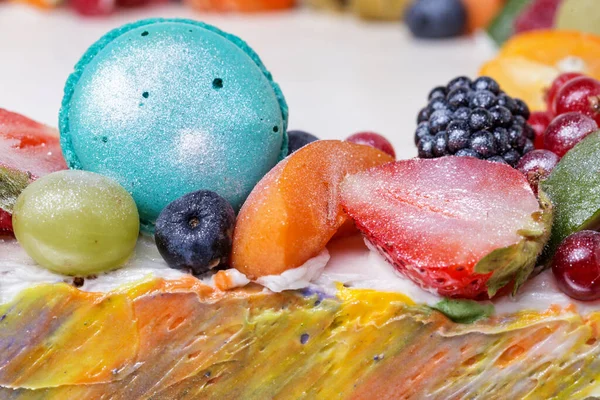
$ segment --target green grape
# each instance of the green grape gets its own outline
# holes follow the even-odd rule
[[[13,210],[13,225],[16,238],[28,254],[41,266],[61,274],[85,276],[114,269],[124,264],[133,252],[139,233],[139,215],[134,201],[130,194],[116,182],[99,174],[82,171],[67,170],[56,172],[41,178],[29,185],[19,196]]]
[[[557,29],[572,30],[597,34],[600,34],[600,4],[599,0],[563,0],[559,7],[555,20],[555,25]]]

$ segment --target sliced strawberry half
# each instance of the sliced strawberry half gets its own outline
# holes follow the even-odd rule
[[[444,296],[467,298],[493,297],[500,288],[514,282],[515,291],[533,270],[537,258],[550,234],[551,209],[543,194],[539,203],[523,175],[509,166],[471,158],[450,156],[436,159],[415,159],[386,164],[346,178],[341,186],[342,206],[359,228],[397,270],[427,290],[434,291]]]
[[[12,233],[12,227],[10,215],[15,201],[19,194],[32,180],[49,173],[67,168],[66,164],[62,155],[57,130],[41,124],[19,114],[0,109],[0,234]]]

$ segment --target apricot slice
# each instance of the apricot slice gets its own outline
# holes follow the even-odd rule
[[[560,73],[574,71],[583,73],[600,80],[600,37],[595,35],[568,31],[539,30],[525,33],[515,36],[504,45],[496,57],[482,66],[480,70],[480,75],[486,75],[494,78],[508,95],[519,98],[526,102],[532,111],[545,110],[546,106],[544,99],[545,92],[550,86],[552,82]]]
[[[346,175],[356,173],[394,160],[390,155],[369,146],[334,140],[323,140],[314,142],[304,147],[282,161],[265,176],[252,191],[239,213],[233,239],[232,266],[252,279],[262,276],[279,274],[287,270],[298,267],[319,253],[338,230],[349,219],[340,206],[339,191],[339,184]]]

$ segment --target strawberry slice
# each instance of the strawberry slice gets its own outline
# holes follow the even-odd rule
[[[523,175],[507,165],[470,158],[450,156],[436,159],[415,159],[390,163],[347,177],[341,185],[342,206],[371,243],[402,273],[425,289],[444,296],[464,298],[482,298],[494,296],[498,290],[512,282],[515,290],[522,284],[533,270],[537,258],[548,238],[550,231],[551,209],[543,194],[539,203]]]
[[[59,142],[58,131],[20,115],[0,108],[0,235],[13,233],[10,214],[15,201],[20,193],[32,180],[49,173],[68,168],[63,158]]]

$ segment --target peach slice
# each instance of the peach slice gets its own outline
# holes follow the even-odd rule
[[[339,200],[339,184],[346,175],[356,173],[394,160],[392,157],[372,147],[334,140],[323,140],[309,144],[282,161],[265,176],[252,191],[239,213],[233,239],[232,266],[252,279],[263,276],[279,274],[287,270],[298,267],[319,253],[338,230],[349,218],[343,211]]]

